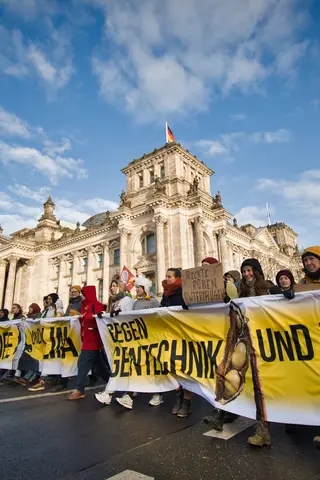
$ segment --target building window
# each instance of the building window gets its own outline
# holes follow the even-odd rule
[[[99,280],[98,287],[98,298],[99,302],[103,303],[103,280]]]
[[[143,241],[142,242],[142,251],[143,255],[147,255],[156,253],[156,237],[154,233],[153,233],[144,237]]]
[[[139,188],[142,188],[143,186],[143,173],[141,173],[138,175],[139,181]]]
[[[102,254],[98,254],[98,268],[102,268],[103,266],[103,254],[101,253]]]
[[[73,270],[73,264],[72,262],[68,262],[68,273],[71,277],[72,276]]]
[[[155,176],[153,168],[149,173],[150,173],[150,184],[153,184],[155,181]]]
[[[114,265],[120,265],[120,249],[115,249],[114,252]]]
[[[87,272],[85,271],[87,271],[88,263],[88,259],[87,257],[83,257],[82,259],[82,263],[83,271]]]
[[[160,178],[163,179],[165,178],[165,169],[164,164],[160,164]]]

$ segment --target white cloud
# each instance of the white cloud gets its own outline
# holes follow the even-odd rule
[[[256,227],[267,226],[267,218],[266,207],[251,206],[247,206],[242,208],[234,215],[237,220],[239,226],[240,225],[251,224]],[[271,210],[273,213],[274,211],[272,208]]]
[[[279,179],[263,178],[258,180],[257,186],[259,190],[267,190],[271,195],[279,197],[294,215],[304,227],[320,227],[320,169],[303,171],[295,180]]]
[[[50,155],[62,154],[71,149],[71,143],[69,139],[67,138],[63,138],[61,143],[54,142],[50,140],[45,140],[44,143],[44,151]]]
[[[7,135],[28,138],[31,136],[30,129],[29,125],[24,121],[17,117],[16,115],[5,110],[0,106],[0,135]]]
[[[37,202],[42,202],[46,201],[47,198],[50,193],[50,187],[41,187],[40,189],[36,190],[28,188],[27,186],[15,183],[14,185],[10,185],[6,188],[15,195],[19,197],[25,198],[33,200]]]
[[[52,25],[50,21],[48,21],[46,40],[41,42],[40,40],[34,41],[24,37],[21,31],[17,30],[9,31],[0,25],[0,69],[4,74],[20,78],[29,75],[36,75],[40,80],[48,89],[52,93],[66,86],[70,80],[73,73],[72,56],[69,35],[63,30],[57,31]]]
[[[2,5],[6,8],[6,12],[18,14],[23,16],[25,20],[33,20],[37,17],[44,14],[49,15],[53,14],[56,10],[56,4],[54,0],[0,0],[0,6]]]
[[[297,40],[306,25],[307,13],[301,13],[298,0],[200,0],[184,0],[183,5],[177,0],[163,0],[160,7],[158,0],[142,0],[138,2],[124,2],[95,0],[95,4],[103,8],[105,15],[105,39],[100,51],[93,55],[93,69],[99,80],[101,93],[107,101],[121,100],[128,111],[142,120],[149,120],[172,113],[186,113],[206,109],[214,97],[220,94],[228,95],[231,90],[235,89],[250,93],[261,90],[265,79],[272,75],[291,75],[294,71],[298,61],[307,51],[307,43]],[[109,58],[112,50],[114,58]]]
[[[276,143],[286,143],[290,141],[291,135],[289,131],[285,129],[279,129],[275,131],[247,132],[241,131],[222,134],[216,139],[212,140],[203,139],[194,143],[196,147],[200,148],[203,152],[205,154],[209,156],[225,156],[231,159],[233,154],[239,150],[241,145],[245,143],[265,144],[270,145]]]
[[[246,119],[248,115],[240,113],[238,114],[232,114],[231,117],[233,121],[242,121]]]
[[[42,206],[38,204],[41,203],[47,198],[50,188],[45,186],[37,190],[24,185],[16,184],[7,188],[12,195],[0,191],[0,209],[2,213],[0,216],[0,223],[4,229],[4,233],[8,235],[22,228],[33,228],[37,225],[37,221],[40,217],[42,212]],[[63,222],[68,222],[74,225],[78,222],[82,223],[94,214],[103,212],[107,210],[113,211],[118,207],[118,203],[101,198],[93,198],[74,203],[66,199],[52,196],[55,204],[55,216]],[[36,203],[36,205],[22,203],[17,199],[22,197]]]
[[[82,167],[83,161],[80,159],[66,158],[58,156],[56,157],[46,154],[35,148],[31,148],[26,146],[11,145],[0,140],[0,162],[7,164],[11,162],[20,164],[37,171],[47,176],[52,184],[57,184],[60,179],[64,177],[75,177],[79,179],[87,177],[87,171]]]

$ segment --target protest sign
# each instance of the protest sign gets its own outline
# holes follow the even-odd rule
[[[182,281],[183,297],[186,303],[186,304],[205,303],[210,303],[223,300],[225,294],[224,287],[222,264],[218,263],[219,264],[207,265],[190,269],[182,270]]]

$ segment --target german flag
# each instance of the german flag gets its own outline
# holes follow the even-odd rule
[[[166,125],[166,142],[169,143],[175,142],[175,138],[169,126],[168,125],[167,123]]]

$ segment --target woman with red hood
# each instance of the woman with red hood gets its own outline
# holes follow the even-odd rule
[[[75,390],[67,399],[71,401],[81,399],[85,397],[85,386],[88,373],[95,368],[98,374],[106,383],[109,381],[110,373],[108,368],[102,356],[102,350],[103,346],[97,325],[95,315],[105,311],[106,306],[99,302],[97,299],[95,286],[84,286],[82,289],[83,298],[81,306],[81,311],[82,317],[80,317],[81,328],[82,346],[81,352],[78,361],[78,373]]]

